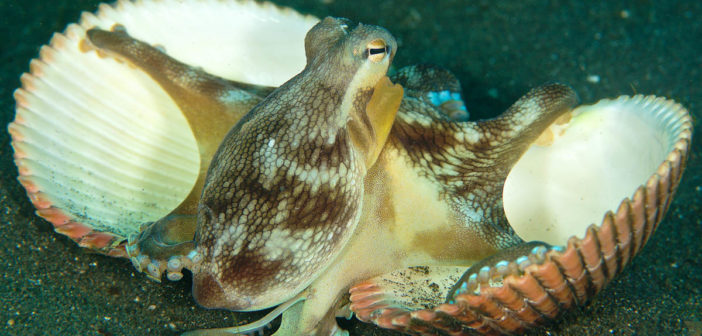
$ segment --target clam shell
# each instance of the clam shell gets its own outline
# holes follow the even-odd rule
[[[83,13],[79,23],[69,25],[64,32],[55,34],[48,45],[42,47],[38,58],[31,61],[30,71],[21,77],[22,87],[15,91],[16,117],[9,127],[19,179],[40,216],[52,223],[57,231],[70,237],[81,245],[112,255],[123,256],[122,240],[139,231],[141,225],[165,216],[188,195],[199,173],[198,145],[186,120],[174,102],[159,85],[141,70],[85,47],[85,30],[95,27],[110,29],[117,24],[123,26],[131,36],[159,47],[178,60],[228,79],[259,85],[277,86],[301,70],[305,65],[304,35],[319,20],[271,4],[245,1],[189,0],[138,1],[134,2],[121,0],[112,5],[101,5],[95,14]]]
[[[505,210],[517,233],[529,239],[542,240],[558,246],[550,249],[535,250],[521,260],[529,260],[525,267],[505,261],[479,271],[484,279],[466,281],[465,289],[446,302],[432,308],[411,310],[394,299],[389,288],[379,281],[371,279],[351,288],[351,307],[359,319],[392,329],[424,335],[447,334],[453,335],[494,334],[514,334],[556,318],[570,308],[587,303],[627,266],[646,243],[663,217],[672,199],[684,169],[692,137],[692,120],[687,110],[673,101],[658,97],[637,95],[633,97],[622,96],[614,100],[603,100],[591,106],[581,106],[574,110],[569,123],[552,125],[546,146],[533,145],[516,165],[505,186]],[[545,178],[556,177],[554,185],[549,181],[529,182],[540,175]],[[611,175],[610,179],[588,180],[586,175],[599,176]],[[553,166],[548,163],[549,154],[557,159]],[[599,218],[593,219],[591,212],[598,208]],[[606,189],[606,196],[600,195],[598,188]],[[579,187],[570,182],[577,178]],[[623,153],[620,149],[627,149],[633,153]],[[637,184],[631,177],[641,179]]]

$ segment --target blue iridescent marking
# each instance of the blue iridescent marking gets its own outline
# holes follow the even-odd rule
[[[467,282],[464,281],[456,292],[455,295],[463,294],[463,293],[467,292]]]
[[[450,92],[445,90],[444,91],[436,92],[432,91],[427,93],[427,95],[429,99],[433,105],[438,106],[447,101],[450,96]]]
[[[531,254],[540,254],[545,252],[546,251],[545,247],[541,246],[536,246],[538,247],[534,247],[531,251]]]
[[[521,256],[516,260],[517,264],[520,264],[524,262],[528,261],[528,257],[524,256]]]
[[[427,93],[427,96],[432,104],[436,106],[439,106],[448,101],[452,101],[453,100],[458,101],[462,101],[460,94],[455,92],[451,92],[447,90],[436,92],[432,91]],[[460,109],[467,112],[465,105],[461,103]]]

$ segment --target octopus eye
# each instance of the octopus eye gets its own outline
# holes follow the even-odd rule
[[[384,40],[380,39],[376,39],[367,44],[366,49],[366,58],[375,63],[380,62],[384,58],[387,53],[388,55],[391,49],[387,45]]]

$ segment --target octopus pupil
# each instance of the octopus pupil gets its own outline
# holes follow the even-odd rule
[[[386,52],[386,48],[370,48],[369,51],[369,55],[374,55],[384,53]]]

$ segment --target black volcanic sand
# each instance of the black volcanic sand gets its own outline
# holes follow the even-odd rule
[[[528,89],[554,79],[573,85],[584,103],[625,94],[646,93],[670,97],[687,106],[698,119],[702,105],[702,21],[702,1],[560,1],[483,1],[379,1],[299,0],[280,3],[319,17],[335,15],[386,27],[396,36],[401,46],[395,61],[396,67],[424,62],[438,64],[452,70],[462,82],[466,104],[476,119],[498,115]],[[254,319],[257,315],[205,310],[197,306],[190,295],[190,280],[158,284],[135,272],[129,262],[90,253],[52,230],[51,225],[34,215],[32,206],[18,182],[7,132],[0,131],[0,223],[2,271],[0,303],[0,335],[174,335],[183,330],[231,325]],[[564,317],[549,328],[532,332],[536,335],[702,335],[702,250],[701,243],[702,177],[698,135],[683,181],[667,216],[644,250],[620,277],[611,283],[589,306]],[[39,46],[48,42],[51,34],[78,20],[80,11],[95,11],[99,2],[90,0],[0,1],[1,36],[0,63],[0,125],[6,125],[14,116],[13,90],[19,86],[19,75],[28,69],[28,61],[37,55]],[[353,335],[397,335],[353,321],[345,324]]]

